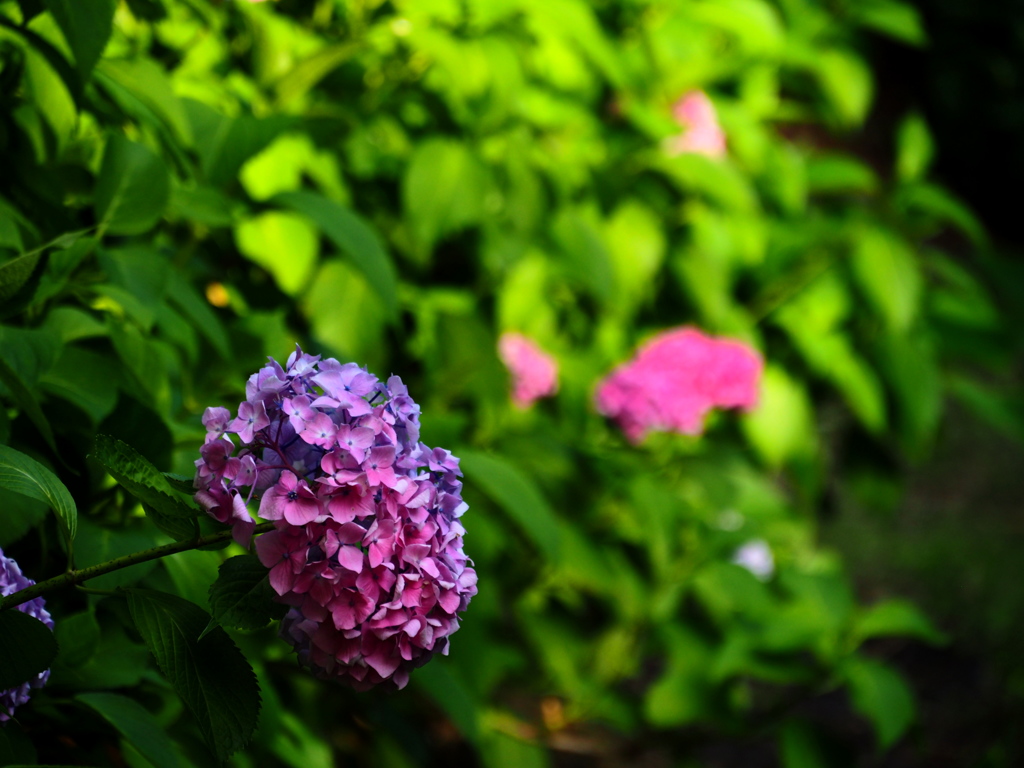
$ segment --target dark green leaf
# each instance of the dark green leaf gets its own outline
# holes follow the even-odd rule
[[[96,711],[113,726],[156,768],[178,768],[183,765],[176,744],[167,734],[163,725],[147,710],[135,700],[118,694],[97,692],[77,695],[76,699]]]
[[[143,502],[142,506],[146,515],[154,524],[157,528],[177,541],[183,541],[197,538],[200,534],[196,518],[187,518],[165,515],[149,504]]]
[[[167,296],[206,338],[221,358],[229,361],[232,357],[232,353],[224,327],[208,303],[185,279],[178,271],[171,271],[167,288]]]
[[[32,679],[50,666],[57,654],[58,646],[50,629],[39,620],[17,609],[0,611],[0,656],[3,660],[0,670],[0,690],[12,688]]]
[[[37,429],[47,444],[56,455],[57,451],[52,429],[35,396],[11,367],[7,363],[4,359],[0,358],[0,381],[6,386],[14,400]]]
[[[348,255],[383,301],[391,318],[396,318],[398,312],[397,279],[395,268],[376,231],[359,216],[348,208],[314,192],[298,191],[279,194],[272,202],[289,207],[308,216],[335,245]]]
[[[193,477],[164,472],[163,474],[172,488],[182,493],[193,494],[195,490]]]
[[[259,561],[257,555],[238,555],[227,560],[220,566],[218,579],[210,586],[210,606],[213,617],[222,626],[244,630],[254,630],[262,628],[283,615],[285,607],[273,601],[275,594],[269,583],[269,569]]]
[[[198,639],[211,620],[209,614],[188,601],[165,593],[133,589],[128,592],[129,606],[133,620],[161,670],[193,713],[206,741],[221,761],[246,745],[257,725],[260,706],[259,687],[252,668],[224,630],[217,627],[200,640]]]
[[[516,467],[506,460],[495,455],[463,450],[458,454],[461,458],[461,467],[466,474],[468,482],[479,486],[509,515],[536,544],[541,552],[552,562],[557,561],[559,554],[559,532],[557,516],[533,481]]]
[[[50,470],[24,454],[6,446],[0,445],[0,486],[49,504],[58,516],[58,521],[67,541],[72,542],[77,532],[77,507],[67,488]]]
[[[111,80],[115,85],[115,89],[121,89],[119,102],[126,94],[144,107],[139,116],[145,115],[148,122],[155,122],[158,127],[163,127],[183,146],[192,146],[192,128],[182,104],[174,94],[168,77],[161,66],[154,61],[142,58],[134,60],[103,60],[97,68],[97,73],[102,75],[109,87]],[[124,104],[128,111],[139,112],[130,104]]]
[[[94,205],[96,216],[101,228],[112,234],[131,235],[144,233],[157,223],[168,204],[170,193],[170,182],[167,168],[159,157],[144,145],[135,143],[118,134],[108,140],[96,187]]]
[[[116,4],[115,0],[45,0],[46,5],[59,25],[74,55],[79,74],[83,82],[88,79],[89,74],[101,55],[112,32],[112,25]]]
[[[0,303],[9,301],[31,278],[42,256],[42,252],[37,251],[27,253],[0,266]]]
[[[60,663],[69,667],[79,667],[88,662],[96,652],[100,639],[100,627],[93,610],[89,610],[63,617],[55,623],[55,637],[60,649],[59,659]]]
[[[96,437],[94,450],[91,455],[105,467],[112,477],[141,502],[154,508],[160,515],[171,518],[193,518],[199,515],[199,510],[186,504],[175,492],[167,479],[144,457],[122,441],[101,434]]]

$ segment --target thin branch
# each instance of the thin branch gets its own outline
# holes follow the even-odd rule
[[[48,579],[9,595],[0,601],[0,611],[13,608],[35,598],[54,591],[71,587],[86,581],[129,566],[174,554],[222,542],[232,537],[232,531],[228,530],[214,534],[160,546],[123,556],[100,564],[77,570],[70,570],[58,576]],[[273,529],[274,523],[265,523],[255,526],[254,535],[267,532]]]

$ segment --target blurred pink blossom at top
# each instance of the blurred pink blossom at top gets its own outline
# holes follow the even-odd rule
[[[691,91],[677,101],[673,108],[673,116],[678,124],[684,129],[682,133],[666,141],[666,149],[672,154],[695,153],[717,158],[724,156],[726,149],[725,135],[719,126],[714,106],[703,91]]]
[[[512,376],[512,398],[517,406],[524,409],[530,406],[535,400],[552,395],[557,391],[558,368],[554,359],[538,347],[532,340],[518,333],[508,332],[500,337],[498,347],[499,355]]]
[[[759,384],[763,366],[762,358],[757,352],[742,342],[711,337],[694,328],[684,327],[663,332],[642,346],[634,359],[613,371],[598,387],[596,399],[597,410],[616,421],[630,441],[638,444],[649,431],[669,431],[694,435],[702,433],[706,414],[714,407],[752,409],[757,405]]]

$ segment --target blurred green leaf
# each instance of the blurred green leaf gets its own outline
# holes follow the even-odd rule
[[[921,47],[927,43],[927,36],[923,27],[918,9],[903,0],[861,0],[850,5],[857,22],[910,45]]]
[[[806,390],[780,367],[776,365],[767,365],[762,378],[760,399],[756,408],[741,418],[741,424],[744,434],[766,463],[773,467],[779,467],[792,459],[812,456],[816,450],[817,442],[812,404]]]
[[[498,456],[464,449],[457,453],[461,459],[460,466],[467,476],[467,482],[479,485],[521,528],[550,562],[558,562],[560,550],[558,521],[557,516],[533,481],[510,462]]]
[[[319,252],[317,232],[308,217],[294,213],[270,211],[240,223],[235,228],[235,241],[242,254],[268,271],[284,293],[296,297],[308,283],[315,267]]]
[[[894,636],[915,637],[933,644],[942,644],[946,641],[944,635],[936,629],[930,620],[914,605],[904,600],[893,599],[880,602],[861,612],[854,624],[853,633],[855,641],[859,642],[874,637]]]
[[[911,113],[900,123],[897,134],[897,146],[896,169],[898,177],[903,181],[915,181],[922,178],[930,166],[934,153],[934,143],[928,127],[922,115],[918,113]]]
[[[848,660],[843,668],[843,673],[849,686],[852,703],[855,709],[873,724],[879,743],[883,749],[890,747],[906,730],[914,719],[915,710],[913,696],[901,675],[889,667],[871,659],[855,656]]]
[[[873,97],[873,82],[871,72],[864,60],[851,51],[837,48],[830,48],[816,52],[814,62],[823,93],[831,104],[841,124],[848,127],[856,126],[862,123],[866,116]]]
[[[101,228],[112,234],[129,235],[141,234],[149,230],[159,221],[169,201],[170,185],[167,169],[160,157],[147,147],[133,142],[118,134],[108,140],[97,182],[94,203],[95,214]]]
[[[397,319],[398,307],[396,270],[376,231],[357,214],[349,209],[318,194],[300,191],[280,194],[273,200],[309,217],[334,244],[347,254],[382,300],[391,319]]]
[[[853,272],[868,300],[883,317],[892,331],[896,333],[905,333],[917,318],[923,286],[915,255],[906,242],[895,233],[879,228],[865,227],[858,234],[851,258]]]
[[[94,66],[102,53],[111,34],[113,18],[116,7],[115,0],[44,0],[47,7],[58,23],[73,53],[79,74],[83,82],[87,79]]]
[[[402,204],[416,245],[421,254],[428,254],[439,239],[479,221],[484,213],[484,203],[488,190],[484,168],[465,144],[450,140],[437,138],[421,143],[415,150],[402,181]]]

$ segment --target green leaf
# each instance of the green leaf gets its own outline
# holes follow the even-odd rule
[[[89,74],[100,57],[112,32],[112,22],[117,3],[113,0],[44,0],[45,4],[59,25],[74,56],[78,72],[83,82],[88,79]]]
[[[458,454],[461,458],[460,465],[470,483],[477,485],[505,510],[508,514],[536,544],[538,548],[550,562],[557,562],[560,550],[558,517],[533,481],[513,464],[495,455],[463,450]]]
[[[49,667],[57,655],[58,649],[57,643],[51,630],[39,620],[16,608],[0,611],[0,656],[4,661],[0,668],[0,691],[18,686],[32,679]]]
[[[77,532],[77,507],[67,488],[50,470],[24,454],[6,446],[0,445],[0,486],[49,504],[57,515],[59,524],[67,542],[73,541]]]
[[[104,60],[97,66],[97,72],[110,81],[144,106],[144,111],[151,123],[154,117],[159,125],[165,126],[178,142],[186,146],[191,146],[193,142],[192,127],[182,104],[173,93],[170,80],[162,68],[154,61],[143,58],[135,60]],[[116,92],[115,97],[124,96]],[[131,112],[130,105],[124,105]]]
[[[195,492],[194,479],[192,476],[188,476],[165,472],[163,474],[172,488],[181,493],[192,494]]]
[[[395,268],[376,231],[354,212],[342,205],[316,193],[303,191],[278,194],[271,202],[289,207],[296,211],[309,217],[337,247],[347,254],[385,304],[390,318],[396,319],[398,311],[397,277]]]
[[[76,695],[76,700],[93,709],[113,726],[156,768],[180,768],[185,762],[180,758],[177,745],[167,734],[165,728],[152,714],[136,701],[125,696],[112,693],[93,692]]]
[[[185,503],[175,492],[168,480],[144,457],[122,441],[98,433],[91,456],[102,464],[116,481],[140,501],[156,510],[160,515],[170,518],[193,518],[199,516],[199,510]]]
[[[178,541],[184,541],[197,538],[200,533],[197,518],[184,518],[164,514],[149,504],[143,503],[142,507],[146,515],[159,530]]]
[[[913,695],[901,675],[889,667],[873,660],[861,657],[853,657],[844,666],[843,672],[850,689],[853,708],[872,722],[882,748],[888,748],[902,735],[913,720],[915,709]]]
[[[780,751],[784,768],[829,768],[829,762],[823,753],[819,740],[811,727],[801,721],[788,721],[781,730],[780,739]]]
[[[877,191],[879,184],[877,177],[870,167],[855,158],[836,153],[828,153],[809,159],[807,166],[807,179],[810,191],[819,194],[856,193],[869,195]]]
[[[297,297],[307,285],[315,267],[319,250],[317,232],[307,216],[288,212],[270,211],[240,223],[234,230],[236,243],[240,252],[253,262],[265,268],[271,275],[282,291],[293,297]]]
[[[865,118],[873,97],[873,84],[871,72],[865,61],[851,51],[835,48],[817,51],[813,60],[822,90],[830,102],[837,117],[844,126],[851,127],[861,124]]]
[[[402,181],[402,195],[403,207],[411,228],[414,241],[421,256],[429,255],[435,243],[441,238],[479,221],[483,217],[487,183],[486,172],[478,160],[464,144],[450,140],[435,138],[424,142],[417,147],[409,163]]]
[[[898,177],[903,181],[915,181],[923,177],[930,166],[934,153],[934,143],[926,122],[921,114],[915,112],[907,116],[900,124],[897,134],[897,149],[896,168]]]
[[[922,24],[919,12],[913,5],[902,0],[860,0],[849,7],[859,23],[910,45],[919,47],[927,44],[927,36]]]
[[[269,584],[269,569],[261,563],[256,554],[234,556],[221,564],[218,578],[210,587],[210,605],[213,618],[222,626],[244,630],[254,630],[263,628],[273,620],[281,618],[286,608],[273,600],[276,594]]]
[[[879,228],[871,227],[863,229],[858,238],[851,257],[851,264],[854,275],[870,303],[874,306],[893,332],[900,333],[906,332],[917,317],[923,287],[922,280],[915,256],[904,240],[894,233]]]
[[[101,228],[111,234],[128,235],[142,234],[154,226],[160,219],[169,201],[170,193],[170,178],[166,167],[160,157],[144,145],[135,143],[120,135],[115,135],[108,140],[95,190],[94,209]]]
[[[916,637],[934,644],[942,644],[947,639],[915,605],[903,600],[894,599],[880,602],[863,611],[854,624],[853,635],[856,641],[860,642],[872,637],[891,636],[903,636]]]
[[[129,589],[128,594],[129,607],[134,622],[162,672],[192,712],[206,741],[220,760],[247,745],[257,725],[260,707],[259,687],[253,669],[225,631],[218,627],[199,640],[211,619],[210,615],[187,600],[156,591]]]
[[[167,288],[167,296],[181,311],[210,343],[221,358],[229,361],[233,357],[231,348],[223,324],[207,302],[178,271],[171,271]]]
[[[59,660],[61,664],[74,668],[82,666],[94,656],[100,642],[101,630],[94,611],[90,609],[69,616],[65,616],[55,623],[55,638],[60,649]]]
[[[42,256],[42,251],[36,250],[9,261],[0,266],[0,303],[6,302],[10,299],[31,279]]]
[[[774,468],[780,467],[792,459],[814,456],[817,445],[813,408],[806,390],[800,382],[790,377],[782,367],[770,365],[765,369],[761,385],[760,401],[758,407],[741,418],[741,426],[748,440],[768,465]]]

